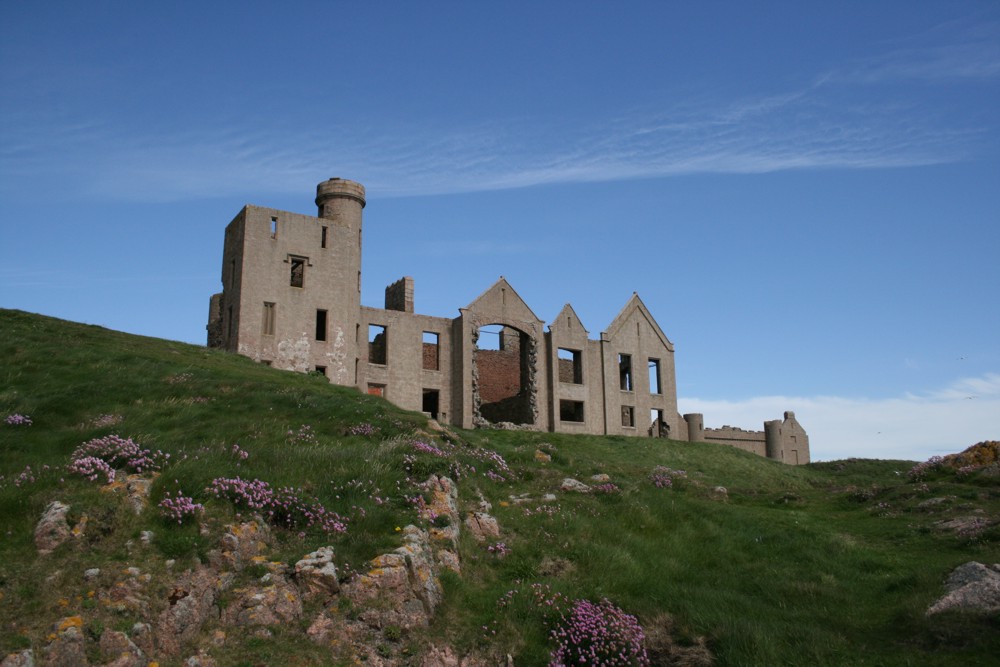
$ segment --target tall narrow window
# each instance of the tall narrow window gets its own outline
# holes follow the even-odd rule
[[[422,349],[422,368],[425,370],[439,370],[439,334],[432,332],[423,332]]]
[[[583,384],[582,351],[558,348],[558,377],[559,381],[564,383]]]
[[[232,339],[233,335],[234,328],[233,315],[233,307],[228,305],[227,314],[227,339]]]
[[[316,312],[316,316],[315,339],[318,341],[327,341],[327,311],[318,309]]]
[[[625,354],[618,354],[620,382],[620,389],[626,391],[633,391],[633,381],[631,355]]]
[[[235,259],[230,261],[230,268],[229,283],[230,287],[235,287],[236,263]]]
[[[264,302],[263,306],[262,329],[262,335],[274,335],[275,331],[276,313],[276,304],[271,302]]]
[[[322,226],[321,231],[321,248],[327,248],[327,244],[328,226]]]
[[[621,410],[622,426],[628,428],[635,428],[635,415],[634,406],[622,406]]]
[[[369,354],[369,363],[383,365],[387,364],[387,332],[385,326],[371,324],[369,327],[369,340],[368,344]]]
[[[304,271],[306,264],[306,259],[301,257],[290,257],[289,261],[291,266],[290,273],[290,286],[300,288],[304,287]]]
[[[270,228],[270,235],[272,239],[275,239],[277,235],[277,217],[271,217]]]
[[[660,367],[660,360],[652,358],[648,360],[649,380],[650,394],[662,394]]]

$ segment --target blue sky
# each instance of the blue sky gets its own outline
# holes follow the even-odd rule
[[[792,409],[811,435],[813,458],[866,457],[924,459],[1000,435],[1000,4],[957,2],[314,3],[1,3],[0,16],[0,305],[157,337],[203,343],[208,296],[219,289],[223,228],[245,203],[314,214],[315,184],[335,175],[366,185],[363,303],[381,306],[383,287],[403,275],[414,276],[418,311],[449,318],[503,274],[545,321],[570,302],[595,338],[636,290],[674,343],[681,411],[704,411],[707,425],[755,427]]]

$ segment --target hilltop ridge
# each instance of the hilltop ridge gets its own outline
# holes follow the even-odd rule
[[[537,665],[565,659],[560,638],[581,612],[612,621],[630,664],[976,664],[1000,652],[997,613],[928,613],[953,569],[966,562],[1000,563],[1000,479],[987,445],[951,463],[854,459],[792,467],[721,445],[642,438],[583,436],[523,431],[441,429],[421,415],[316,377],[274,370],[233,354],[0,309],[0,636],[0,660],[30,651],[36,665],[71,659],[80,664],[350,664],[357,659],[384,665]]]

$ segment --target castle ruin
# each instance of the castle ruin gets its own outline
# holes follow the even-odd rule
[[[678,414],[673,345],[635,293],[597,340],[592,339],[569,303],[546,327],[503,276],[451,319],[414,313],[414,280],[406,276],[386,288],[384,309],[361,305],[362,212],[366,201],[362,184],[335,177],[317,185],[317,217],[248,205],[226,227],[222,268],[223,292],[211,296],[207,345],[235,352],[279,369],[322,373],[332,382],[380,396],[405,409],[422,411],[440,422],[466,428],[513,424],[536,430],[569,433],[666,437],[689,442],[719,442],[790,464],[809,463],[808,436],[790,411],[781,420],[767,421],[762,431],[705,428],[702,414]]]

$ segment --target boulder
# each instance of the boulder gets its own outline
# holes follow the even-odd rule
[[[306,555],[294,565],[295,578],[304,597],[311,597],[315,596],[330,597],[339,592],[340,588],[336,566],[333,561],[334,557],[333,547],[326,546]]]
[[[219,549],[209,553],[209,560],[215,566],[221,569],[231,569],[239,572],[252,563],[260,556],[267,551],[272,541],[272,537],[269,526],[260,518],[246,522],[226,525],[219,544]]]
[[[173,586],[168,598],[169,606],[158,616],[156,634],[161,651],[168,656],[176,656],[180,651],[183,644],[195,637],[209,618],[219,614],[215,606],[217,587],[217,574],[208,568],[199,567],[185,572]]]
[[[251,587],[234,591],[240,596],[223,612],[222,619],[224,623],[237,626],[272,626],[291,623],[302,617],[302,603],[298,589],[280,574],[268,574],[267,585]]]
[[[951,610],[985,613],[994,613],[1000,611],[1000,564],[986,565],[976,562],[968,562],[954,569],[946,581],[947,593],[933,604],[925,614],[930,615]]]
[[[99,641],[100,649],[105,659],[110,661],[103,667],[144,667],[148,664],[143,653],[129,638],[123,631],[105,630],[102,634]]]
[[[572,478],[565,478],[560,486],[560,490],[567,492],[589,493],[591,489],[589,486],[579,481]]]
[[[46,509],[34,532],[34,540],[39,554],[49,554],[70,538],[72,534],[66,516],[69,511],[70,506],[58,501],[53,501]]]
[[[86,655],[82,630],[83,621],[80,616],[65,617],[54,625],[51,634],[52,638],[42,651],[41,665],[48,667],[81,667],[89,664]]]
[[[16,653],[9,653],[0,663],[0,667],[35,667],[34,655],[32,649],[26,649]]]
[[[489,514],[484,512],[471,512],[466,519],[465,524],[469,530],[471,535],[479,542],[483,542],[500,537],[500,530],[497,520]]]

